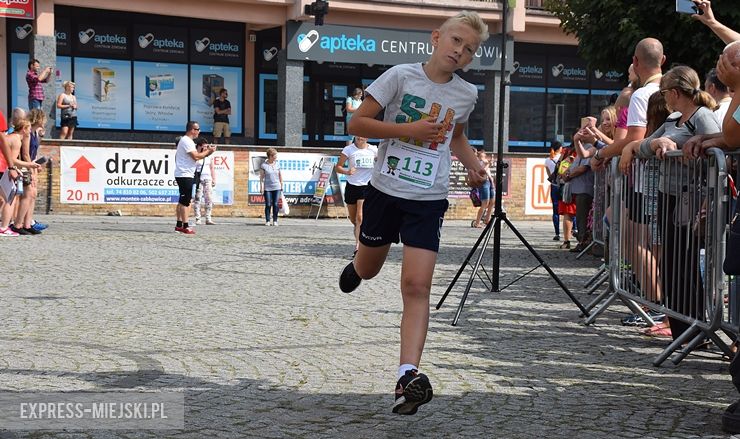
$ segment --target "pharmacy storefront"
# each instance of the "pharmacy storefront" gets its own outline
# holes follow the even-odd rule
[[[198,120],[204,132],[210,132],[213,122],[213,101],[223,87],[228,89],[232,109],[230,130],[237,135],[243,132],[243,95],[245,56],[244,49],[245,33],[243,24],[115,12],[57,6],[55,10],[56,63],[53,67],[56,95],[62,92],[62,82],[69,80],[76,83],[79,129],[114,131],[165,132],[182,133],[187,120]],[[28,21],[8,20],[9,103],[11,107],[26,107],[28,91],[25,79],[32,28]]]
[[[303,145],[330,146],[343,146],[347,140],[345,102],[355,88],[365,88],[391,66],[402,63],[425,62],[433,51],[429,31],[401,30],[353,26],[331,25],[316,26],[311,22],[287,22],[286,27],[287,59],[299,63],[303,79],[303,109],[294,109],[293,114],[303,114]],[[256,94],[256,130],[258,143],[273,144],[277,136],[277,104],[281,86],[278,81],[277,49],[282,38],[279,32],[269,30],[258,33],[255,64],[257,77]],[[500,35],[492,35],[478,51],[468,71],[460,72],[463,77],[478,86],[481,97],[468,125],[468,135],[474,145],[484,145],[484,128],[483,124],[484,106],[494,104],[484,100],[486,71],[494,78],[500,68]],[[301,87],[296,84],[286,84],[285,87]],[[509,42],[509,54],[513,48],[513,43]]]

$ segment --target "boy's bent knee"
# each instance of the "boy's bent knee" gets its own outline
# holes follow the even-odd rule
[[[355,268],[356,273],[364,280],[368,280],[374,278],[380,271],[382,267],[368,267],[358,266],[356,263]]]

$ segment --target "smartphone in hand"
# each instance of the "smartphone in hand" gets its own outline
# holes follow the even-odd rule
[[[36,163],[40,165],[46,163],[48,160],[46,156],[40,156],[42,157],[38,157],[35,161],[34,159],[34,163]]]
[[[691,0],[676,0],[676,12],[680,13],[694,15],[692,14],[697,14],[702,15],[703,11],[699,8],[695,2]]]

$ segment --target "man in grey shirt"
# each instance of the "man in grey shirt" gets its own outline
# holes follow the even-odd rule
[[[590,166],[590,158],[577,157],[565,175],[564,180],[571,183],[571,191],[574,196],[576,204],[576,222],[578,226],[577,238],[579,243],[576,247],[570,250],[572,252],[580,252],[587,246],[590,239],[590,231],[587,226],[587,217],[592,205],[594,192],[594,175]]]

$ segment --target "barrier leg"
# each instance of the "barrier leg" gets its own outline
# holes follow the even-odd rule
[[[673,358],[671,360],[675,366],[677,365],[684,359],[703,342],[705,341],[706,335],[701,330],[698,335],[691,340],[683,349],[677,351]]]
[[[609,287],[595,298],[593,301],[586,305],[586,310],[590,310],[594,308],[605,299],[609,295],[614,293],[611,287]],[[583,317],[583,315],[580,316]]]
[[[683,344],[687,342],[695,336],[700,331],[695,324],[694,324],[659,354],[653,362],[654,367],[660,367],[665,360],[674,352],[679,349]]]
[[[583,249],[576,257],[577,261],[579,259],[595,245],[595,242],[592,240],[588,245],[588,246]]]
[[[605,273],[607,268],[606,264],[602,264],[599,268],[597,273],[593,276],[584,284],[583,288],[587,288],[604,273]]]
[[[585,325],[589,325],[593,323],[596,319],[596,317],[602,313],[619,297],[618,293],[613,293],[598,309],[594,310],[588,318],[584,322]]]
[[[608,281],[608,273],[604,273],[604,275],[587,291],[587,295],[591,295],[597,290],[606,282]]]

